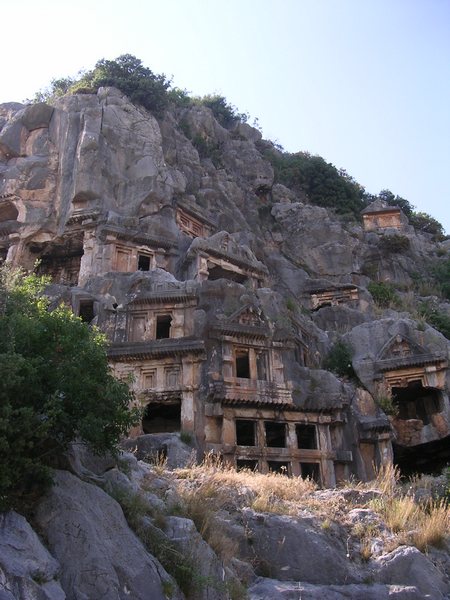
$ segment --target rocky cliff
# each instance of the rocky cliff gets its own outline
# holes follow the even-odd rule
[[[169,109],[158,119],[113,88],[100,88],[96,94],[67,95],[52,104],[0,105],[0,252],[7,262],[30,269],[39,261],[38,270],[53,277],[47,292],[54,303],[65,302],[86,321],[102,328],[110,339],[110,362],[118,377],[132,377],[137,400],[144,410],[141,426],[132,435],[180,432],[194,441],[198,459],[208,450],[222,455],[228,466],[314,479],[318,485],[331,487],[354,476],[366,482],[374,477],[375,469],[395,462],[406,472],[439,470],[449,459],[450,418],[448,357],[449,343],[430,315],[450,318],[450,304],[431,287],[430,272],[447,259],[450,245],[412,227],[399,208],[376,202],[366,207],[358,222],[311,203],[306,192],[295,192],[277,182],[270,155],[278,151],[257,130],[238,120],[226,128],[221,126],[210,109],[201,105]],[[12,592],[3,598],[112,597],[164,597],[164,586],[178,592],[169,575],[134,541],[121,542],[146,557],[136,572],[122,572],[112,548],[99,548],[94,554],[107,556],[104,591],[89,592],[89,578],[70,569],[46,518],[51,511],[43,508],[38,517],[53,552],[65,566],[58,592],[36,591]],[[296,589],[267,582],[255,587],[253,598],[294,597]],[[61,474],[55,495],[74,485],[69,476]],[[338,586],[359,581],[348,576],[324,582]],[[54,573],[52,558],[38,550],[49,574]],[[191,525],[173,521],[174,529],[186,535]],[[39,544],[30,531],[23,534],[34,548]],[[335,589],[330,598],[355,597]],[[83,591],[75,592],[74,579],[82,577]],[[77,494],[101,494],[79,485]],[[109,524],[99,515],[93,519],[106,530]],[[380,588],[378,597],[389,597],[395,592]],[[319,589],[303,597],[325,597]],[[108,569],[113,569],[118,582],[112,585]],[[271,516],[271,527],[285,526]],[[137,580],[147,596],[132,587]],[[117,514],[113,527],[123,527]],[[292,578],[304,580],[301,570]],[[111,537],[102,530],[99,539]],[[77,502],[70,493],[66,502]]]

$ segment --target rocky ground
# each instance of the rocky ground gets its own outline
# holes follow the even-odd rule
[[[425,477],[402,486],[395,481],[395,470],[384,471],[372,485],[355,484],[333,490],[319,490],[312,481],[226,469],[212,456],[201,465],[193,465],[192,448],[175,434],[142,436],[132,452],[124,452],[118,460],[93,458],[81,448],[72,448],[65,470],[55,471],[54,486],[27,518],[13,511],[0,516],[0,600],[126,599],[265,600],[269,599],[336,600],[384,599],[407,600],[429,598],[434,600],[450,598],[449,509],[436,498],[445,494],[445,479]]]

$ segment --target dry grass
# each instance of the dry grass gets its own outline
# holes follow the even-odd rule
[[[450,531],[450,507],[442,500],[438,502],[431,502],[421,512],[419,516],[416,530],[412,532],[411,543],[424,553],[430,546],[443,547]]]

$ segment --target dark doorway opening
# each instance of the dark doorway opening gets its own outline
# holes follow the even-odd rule
[[[248,279],[245,275],[237,273],[233,271],[227,270],[219,266],[215,266],[208,269],[208,280],[212,280],[225,279],[239,283],[243,283]]]
[[[305,479],[308,478],[314,481],[320,485],[321,481],[320,480],[320,467],[319,463],[300,463],[301,477]]]
[[[181,402],[179,399],[178,401],[169,403],[149,403],[145,409],[144,415],[142,421],[142,428],[145,434],[153,433],[174,432],[179,432],[181,429]]]
[[[138,254],[138,270],[143,271],[149,271],[150,269],[150,265],[151,259],[150,261],[150,256],[145,254]]]
[[[93,320],[95,315],[94,310],[94,302],[91,300],[81,300],[79,306],[79,310],[78,315],[84,323],[89,323]]]
[[[440,412],[440,402],[441,394],[440,390],[433,388],[423,387],[421,381],[412,381],[405,387],[396,387],[392,388],[393,399],[398,408],[398,418],[402,420],[417,419],[422,421],[424,425],[430,424],[432,415],[436,413]]]
[[[393,444],[394,456],[394,462],[399,468],[402,476],[410,476],[416,474],[430,474],[439,475],[445,467],[450,464],[450,437],[440,439],[411,447],[407,447]]]
[[[172,319],[171,315],[159,315],[156,319],[156,339],[161,339],[170,338],[170,331]]]
[[[240,420],[236,420],[236,444],[242,446],[256,446],[256,422],[249,420]]]
[[[290,464],[289,462],[283,461],[268,461],[268,467],[270,472],[275,473],[284,474],[282,475],[290,476],[291,475]]]
[[[286,427],[284,423],[269,422],[264,423],[265,427],[266,441],[266,445],[269,447],[275,447],[282,448],[286,447]]]
[[[249,351],[244,349],[245,350],[236,350],[236,377],[250,379],[250,370]]]
[[[236,462],[236,467],[238,471],[246,470],[250,470],[255,472],[258,471],[258,461],[256,460],[244,459],[237,459]]]
[[[299,449],[317,449],[317,445],[316,426],[308,424],[297,424],[296,427],[297,444]]]

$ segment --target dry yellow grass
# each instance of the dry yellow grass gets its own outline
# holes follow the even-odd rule
[[[446,539],[449,535],[450,529],[450,507],[442,500],[439,502],[432,502],[422,509],[418,519],[417,527],[413,532],[411,538],[411,542],[420,550],[424,552],[431,546],[440,547],[444,545]]]
[[[171,485],[175,486],[180,500],[180,512],[194,521],[198,530],[224,560],[232,556],[236,549],[232,540],[224,538],[215,521],[216,514],[223,509],[232,513],[248,506],[256,511],[296,516],[308,513],[325,523],[323,530],[332,529],[333,522],[345,526],[347,514],[356,504],[358,508],[370,508],[380,514],[391,533],[386,536],[387,543],[393,548],[403,543],[413,544],[424,552],[430,545],[441,546],[448,537],[450,521],[450,508],[443,502],[431,502],[424,504],[417,503],[411,493],[412,488],[399,485],[399,471],[395,466],[389,465],[379,470],[375,481],[365,484],[358,483],[345,486],[359,491],[376,488],[382,492],[382,497],[371,501],[349,500],[350,496],[336,491],[318,490],[314,482],[273,473],[262,474],[247,470],[237,472],[230,466],[225,466],[217,456],[208,455],[202,464],[176,470],[170,474]],[[362,560],[368,560],[371,552],[371,543],[374,537],[386,537],[377,526],[369,527],[364,523],[362,534],[355,525],[348,533],[360,544]]]

